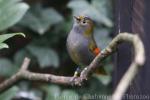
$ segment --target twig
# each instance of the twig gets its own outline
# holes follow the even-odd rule
[[[0,84],[0,93],[1,93],[12,86],[13,85],[19,80],[21,79],[22,71],[23,73],[24,69],[25,71],[28,66],[30,62],[30,59],[26,58],[25,58],[20,70],[14,75]]]
[[[132,43],[135,51],[135,56],[134,60],[128,70],[123,77],[120,82],[111,99],[116,100],[120,100],[127,89],[130,83],[138,72],[139,68],[139,67],[143,65],[145,60],[145,54],[143,45],[141,41],[137,35],[130,34],[126,33],[120,33],[122,34],[118,34],[106,48],[92,61],[90,65],[85,68],[81,73],[80,77],[76,78],[74,81],[70,81],[74,78],[72,77],[58,76],[51,74],[43,74],[31,72],[27,70],[28,66],[30,61],[29,58],[25,58],[25,59],[20,70],[14,75],[5,81],[0,84],[0,93],[6,90],[17,82],[21,79],[24,79],[32,81],[41,81],[54,83],[58,84],[69,85],[82,85],[83,81],[88,79],[91,74],[98,66],[101,62],[105,58],[109,56],[114,52],[115,52],[119,44],[123,42],[127,42]]]

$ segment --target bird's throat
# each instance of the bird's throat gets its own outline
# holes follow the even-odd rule
[[[87,29],[86,29],[84,33],[83,34],[88,37],[88,36],[92,36],[93,34],[93,28],[92,27]]]
[[[85,29],[81,27],[77,26],[75,28],[74,26],[74,31],[75,33],[79,34],[83,35],[82,34],[86,37],[88,37],[92,36],[93,32],[93,28],[92,27],[90,28],[85,28]]]

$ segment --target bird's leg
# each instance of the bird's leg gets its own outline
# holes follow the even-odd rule
[[[78,66],[75,72],[74,71],[74,76],[72,77],[78,77],[80,74],[81,70]]]
[[[81,71],[80,67],[77,67],[76,72],[75,70],[74,75],[72,79],[71,80],[72,83],[74,83],[75,80],[78,76],[79,78],[79,76],[81,72]],[[73,85],[74,85],[75,84],[73,84]]]

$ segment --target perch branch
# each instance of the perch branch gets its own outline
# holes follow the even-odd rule
[[[138,36],[136,35],[126,34],[126,35],[124,34],[120,34],[125,36],[120,37],[122,41],[127,41],[131,43],[132,43],[134,50],[134,58],[131,64],[126,72],[121,79],[115,91],[112,96],[111,100],[121,100],[124,94],[128,88],[130,84],[135,77],[138,72],[139,72],[140,68],[144,65],[145,59],[145,53],[144,46],[142,42]]]
[[[90,65],[85,68],[81,73],[80,77],[76,78],[74,81],[70,81],[74,78],[73,77],[59,76],[51,74],[44,74],[31,72],[27,70],[30,60],[29,58],[25,58],[25,59],[23,62],[21,69],[14,75],[5,81],[0,84],[0,93],[6,90],[13,85],[14,85],[14,83],[22,79],[24,79],[32,81],[38,81],[49,82],[58,84],[69,85],[82,85],[83,81],[88,79],[91,74],[98,66],[101,62],[105,58],[109,56],[114,52],[115,52],[119,44],[123,42],[128,42],[132,44],[134,48],[135,52],[135,57],[131,65],[128,70],[125,74],[121,80],[114,93],[113,94],[111,99],[116,100],[120,100],[127,89],[130,83],[138,72],[139,68],[144,64],[145,58],[145,54],[143,45],[139,37],[136,35],[125,33],[120,33],[122,34],[118,34],[102,52],[92,61]]]

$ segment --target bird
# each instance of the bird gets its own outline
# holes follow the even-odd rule
[[[69,34],[68,33],[66,44],[69,55],[75,64],[79,65],[78,66],[74,74],[74,77],[78,77],[80,75],[81,69],[85,68],[86,66],[90,64],[95,57],[101,52],[101,49],[98,47],[94,38],[93,32],[94,30],[94,22],[90,17],[82,15],[78,15],[80,16],[73,16],[74,21],[73,24],[72,28]],[[102,67],[101,66],[98,72],[102,75],[106,75],[107,74],[104,68]]]

